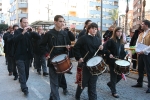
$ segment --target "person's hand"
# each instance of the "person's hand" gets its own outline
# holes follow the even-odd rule
[[[114,57],[111,53],[109,56],[110,58],[114,58]]]
[[[143,54],[145,53],[142,51],[141,52],[137,52],[138,55]]]
[[[70,45],[68,45],[65,47],[69,50],[70,49]]]
[[[101,50],[103,50],[103,45],[100,45],[99,48]]]
[[[47,60],[51,57],[49,56],[47,56],[46,59]]]
[[[80,58],[79,60],[79,64],[80,63],[84,62],[83,58]]]
[[[28,30],[29,28],[30,30],[30,26],[28,26],[24,28],[22,34],[25,34]]]

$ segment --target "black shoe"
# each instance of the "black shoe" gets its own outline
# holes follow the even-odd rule
[[[12,74],[12,72],[9,72],[9,76],[13,75]]]
[[[49,75],[49,73],[45,72],[44,71],[43,76],[45,76]]]
[[[73,74],[72,73],[71,71],[69,71],[65,73],[69,74]]]
[[[40,71],[36,72],[40,75],[41,75],[41,72]]]
[[[137,84],[132,86],[133,87],[142,87],[142,85],[138,83]]]
[[[63,94],[66,95],[68,94],[68,90],[67,89],[63,89]]]
[[[112,96],[116,98],[120,98],[119,97],[117,94],[113,93],[112,92]]]
[[[27,96],[29,94],[28,90],[25,90],[23,91],[25,96]]]
[[[148,91],[147,89],[146,93],[150,93],[150,88],[148,88]]]
[[[18,78],[18,76],[16,76],[15,75],[14,80],[17,80]]]

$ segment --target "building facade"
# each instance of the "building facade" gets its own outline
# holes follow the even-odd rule
[[[76,26],[77,29],[83,29],[84,25],[84,23],[87,19],[91,19],[93,22],[97,23],[100,28],[101,18],[101,0],[10,0],[10,4],[11,6],[9,12],[10,12],[10,16],[11,24],[19,23],[20,18],[23,17],[27,17],[29,21],[29,24],[33,23],[33,22],[41,20],[46,21],[53,21],[54,16],[58,14],[61,15],[63,15],[66,21],[68,26],[72,25],[72,24]],[[113,23],[113,22],[110,17],[111,16],[109,12],[111,12],[112,9],[118,9],[118,0],[103,0],[103,26],[102,24],[103,29],[101,30],[106,31]]]

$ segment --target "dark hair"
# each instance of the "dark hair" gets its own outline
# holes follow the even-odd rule
[[[17,25],[13,25],[13,29],[16,27],[20,27]]]
[[[91,20],[87,20],[85,21],[84,30],[86,26],[86,24],[87,26],[89,22],[93,22]]]
[[[149,29],[150,27],[150,21],[148,20],[145,20],[141,21],[145,23],[144,24],[148,26]]]
[[[26,17],[22,17],[20,20],[21,23],[23,19],[28,19]]]
[[[58,21],[60,19],[58,18],[62,18],[64,17],[60,15],[56,15],[54,18],[54,21]]]
[[[97,28],[98,30],[98,25],[95,23],[91,23],[88,27],[86,33],[87,35],[89,31],[91,28]]]
[[[117,39],[116,33],[118,30],[122,30],[122,28],[121,27],[116,27],[113,32],[111,39],[113,39],[116,43]],[[124,44],[122,43],[124,43],[123,40],[123,33],[120,40],[120,43]]]

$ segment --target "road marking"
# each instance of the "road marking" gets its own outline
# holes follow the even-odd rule
[[[33,91],[37,96],[39,99],[43,99],[44,97],[40,94],[38,90],[33,87],[31,87],[31,91],[32,89]]]

